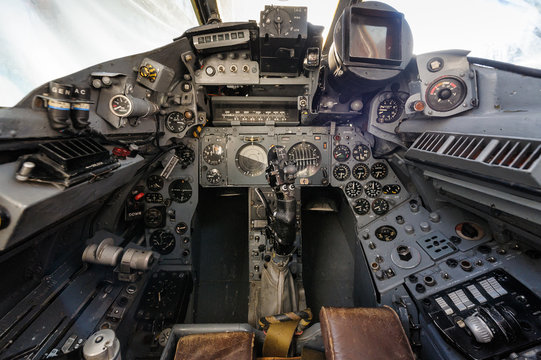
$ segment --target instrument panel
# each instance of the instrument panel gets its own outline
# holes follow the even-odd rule
[[[297,166],[297,185],[309,185],[320,186],[329,184],[330,144],[328,128],[318,127],[244,127],[220,128],[205,128],[201,135],[200,146],[201,150],[200,163],[201,161],[200,173],[201,185],[205,187],[220,186],[233,186],[268,185],[265,175],[265,171],[267,167],[267,154],[272,145],[283,145],[287,150],[289,160]]]
[[[357,224],[361,226],[372,221],[377,217],[386,215],[390,210],[408,199],[410,195],[386,161],[374,158],[370,149],[370,145],[357,128],[345,127],[336,127],[336,132],[332,138],[333,148],[331,166],[331,185],[342,189],[349,204],[357,219]]]

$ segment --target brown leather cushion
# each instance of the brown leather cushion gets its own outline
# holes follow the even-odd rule
[[[221,332],[219,333],[212,333],[188,335],[180,338],[177,344],[175,360],[214,360],[218,359],[229,360],[253,360],[254,333],[245,332]]]
[[[337,308],[323,307],[320,312],[321,329],[325,347],[326,358],[332,360],[350,360],[363,359],[372,360],[376,359],[387,360],[406,360],[415,359],[397,314],[390,307],[376,308]]]

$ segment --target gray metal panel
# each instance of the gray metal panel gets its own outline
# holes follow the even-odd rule
[[[430,256],[418,245],[417,241],[433,234],[442,234],[446,237],[456,236],[455,225],[467,221],[471,221],[481,225],[485,231],[485,235],[480,240],[474,241],[463,240],[455,245],[460,252],[467,251],[491,239],[491,233],[483,220],[475,216],[467,214],[455,208],[444,208],[437,210],[440,219],[436,222],[430,220],[428,211],[419,205],[419,211],[412,211],[409,203],[404,203],[385,216],[379,218],[359,231],[359,242],[363,249],[369,263],[375,262],[378,255],[384,260],[380,264],[382,271],[392,267],[395,276],[380,280],[373,271],[374,281],[379,291],[383,293],[403,284],[405,278],[422,270],[431,267],[434,263]],[[406,245],[420,253],[420,259],[415,266],[401,267],[402,263],[393,260],[398,245]],[[389,242],[381,241],[375,237],[375,230],[384,225],[390,225],[396,229],[397,233],[396,239]],[[421,225],[424,221],[430,227],[429,231],[423,231]],[[396,217],[401,215],[404,220],[402,224],[397,222]],[[370,242],[376,246],[371,249]],[[445,258],[456,256],[452,254]]]
[[[426,131],[456,133],[474,135],[488,135],[523,138],[526,133],[529,139],[541,139],[541,103],[538,98],[541,88],[541,79],[479,66],[471,66],[477,73],[479,92],[479,107],[459,117],[439,118],[415,117],[401,123],[399,129],[399,133],[422,133]]]
[[[395,207],[402,203],[411,196],[405,187],[385,160],[375,159],[370,153],[370,158],[363,162],[370,168],[375,162],[382,162],[386,164],[388,168],[388,174],[383,180],[376,180],[383,185],[398,184],[401,188],[400,193],[395,195],[382,195],[377,197],[386,200],[389,204],[390,211]],[[372,147],[358,128],[344,126],[342,127],[337,127],[334,135],[340,137],[338,142],[334,136],[332,140],[332,148],[339,144],[346,145],[352,152],[355,145],[362,144]],[[332,175],[334,167],[339,164],[346,164],[352,170],[356,163],[360,163],[351,156],[346,162],[338,162],[331,156],[332,163],[329,169],[329,174],[331,186],[338,187],[345,193],[345,186],[348,182],[356,179],[351,175],[345,181],[339,181]],[[357,221],[357,226],[364,226],[379,217],[371,210],[367,215],[358,215],[354,213]],[[374,199],[367,197],[363,190],[362,195],[354,199],[347,197],[349,206],[353,208],[353,202],[360,198],[367,199],[371,204]],[[362,185],[369,181],[375,180],[371,175],[365,180],[360,181]]]
[[[477,92],[476,75],[474,70],[470,70],[470,65],[466,56],[470,52],[463,50],[448,50],[417,55],[416,59],[420,84],[420,98],[426,105],[423,113],[428,116],[439,117],[446,117],[458,114],[471,109],[477,106]],[[437,111],[429,107],[426,98],[427,90],[442,77],[454,77],[463,81],[466,86],[466,91],[465,98],[459,106],[451,110],[445,112]],[[429,62],[437,58],[439,62],[443,61],[443,65],[440,70],[434,72],[429,70]],[[409,110],[412,100],[408,100],[405,108]],[[413,98],[418,99],[414,95]]]
[[[117,169],[109,176],[93,182],[83,183],[63,190],[47,184],[39,184],[26,182],[22,183],[15,180],[15,173],[17,169],[17,163],[9,163],[0,165],[0,204],[9,211],[11,219],[10,226],[0,231],[0,250],[4,250],[46,227],[76,212],[122,185],[132,180],[136,172],[143,164],[142,157],[138,157],[120,160],[121,167]]]
[[[164,186],[159,192],[165,200],[170,198],[168,190],[169,186],[174,180],[181,179],[185,179],[190,183],[192,190],[192,196],[187,202],[183,203],[172,201],[166,210],[166,214],[165,227],[159,228],[169,232],[175,236],[175,247],[171,253],[164,255],[160,255],[160,263],[191,265],[192,261],[192,252],[191,223],[199,198],[198,169],[198,139],[186,138],[181,141],[195,152],[195,161],[185,169],[181,169],[180,165],[175,166],[169,178],[164,180]],[[179,222],[183,222],[189,227],[184,234],[180,235],[175,232],[175,227]],[[149,241],[150,235],[155,231],[160,229],[152,229],[146,228],[145,230],[147,247],[151,248]],[[160,204],[151,204],[145,203],[145,210]],[[147,177],[153,174],[159,175],[161,170],[154,173],[149,173]],[[187,256],[183,253],[188,250]],[[168,159],[166,157],[162,164]]]

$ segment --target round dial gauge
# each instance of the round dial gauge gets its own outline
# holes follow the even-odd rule
[[[401,190],[401,186],[397,184],[386,184],[388,185],[384,185],[382,189],[383,194],[388,195],[394,195],[399,194]]]
[[[361,195],[362,193],[362,186],[360,182],[356,181],[351,181],[346,184],[344,190],[347,196],[351,198],[355,198]]]
[[[180,160],[181,167],[184,169],[194,162],[195,158],[195,151],[190,148],[186,146],[185,147],[177,149],[176,153]]]
[[[121,94],[117,94],[112,97],[109,102],[109,108],[112,113],[116,116],[121,117],[126,117],[130,115],[133,109],[133,104],[131,100],[126,96]]]
[[[379,240],[388,242],[393,240],[397,237],[397,232],[395,228],[391,226],[387,225],[385,225],[378,227],[375,231],[375,235]]]
[[[180,288],[179,281],[171,276],[171,275],[161,272],[150,280],[148,286],[145,290],[144,296],[140,303],[144,304],[145,312],[152,314],[152,318],[161,319],[171,319],[172,315],[169,310],[178,303],[179,293],[185,290]],[[171,274],[175,277],[174,273]],[[162,333],[166,331],[165,329]]]
[[[362,163],[358,163],[353,167],[352,171],[354,178],[358,180],[363,180],[367,179],[370,173],[370,171],[367,165]]]
[[[391,123],[395,121],[399,118],[402,113],[403,106],[401,101],[395,97],[391,97],[380,102],[377,108],[377,122],[382,123]]]
[[[353,205],[353,209],[356,214],[361,215],[365,215],[369,213],[370,209],[370,205],[369,201],[363,198],[361,198],[354,201]]]
[[[236,164],[238,169],[245,175],[254,177],[263,174],[267,166],[267,152],[263,146],[251,143],[242,146],[238,151],[235,158]]]
[[[345,145],[339,145],[335,147],[333,151],[333,155],[334,159],[340,162],[342,162],[346,161],[350,158],[351,154],[350,148]]]
[[[262,13],[261,20],[261,31],[263,34],[267,34],[271,37],[290,37],[294,32],[298,32],[294,28],[292,19],[287,11],[279,7],[270,7]]]
[[[217,169],[209,169],[206,174],[206,178],[208,182],[209,183],[213,185],[219,184],[222,178],[222,176],[219,170]]]
[[[147,193],[145,196],[145,201],[148,203],[163,203],[163,199],[164,201],[162,194],[158,193]]]
[[[154,191],[158,191],[162,189],[164,185],[164,181],[162,177],[158,175],[152,175],[147,178],[147,186],[149,190]]]
[[[433,82],[428,88],[426,92],[426,101],[430,108],[440,112],[444,112],[452,110],[459,106],[463,101],[466,95],[466,86],[464,82],[458,78],[454,77],[443,77]]]
[[[150,228],[154,228],[163,226],[163,222],[164,218],[162,211],[158,208],[157,207],[154,207],[147,209],[144,214],[144,220],[145,226],[149,227]]]
[[[364,185],[364,189],[367,196],[372,198],[376,198],[377,197],[381,194],[382,188],[382,184],[376,181],[369,181]]]
[[[152,250],[156,251],[163,255],[171,253],[174,249],[176,240],[173,234],[167,231],[163,230],[156,230],[151,234],[149,239]]]
[[[343,181],[347,180],[350,176],[351,172],[349,167],[347,165],[343,164],[338,164],[340,165],[335,166],[333,170],[333,175],[335,179],[339,181]]]
[[[182,113],[177,111],[176,111],[169,113],[166,118],[165,124],[167,129],[172,132],[175,133],[180,133],[185,130],[185,129],[187,125],[185,121],[184,122],[184,117]]]
[[[225,158],[225,153],[224,149],[221,145],[215,144],[208,144],[203,150],[203,160],[210,165],[217,165],[221,163]]]
[[[187,180],[183,179],[177,179],[172,182],[169,186],[168,191],[171,200],[181,203],[187,202],[191,198],[192,194],[192,188],[190,184]]]
[[[188,228],[187,224],[183,222],[178,222],[175,227],[175,231],[177,234],[182,235],[186,233],[188,229]]]
[[[381,198],[378,198],[373,201],[372,205],[372,209],[376,215],[382,215],[386,214],[389,210],[389,204],[386,200]]]
[[[369,159],[370,157],[370,150],[368,146],[363,144],[359,144],[361,145],[356,145],[353,149],[353,158],[357,161],[365,161]]]
[[[297,169],[297,177],[309,177],[317,173],[320,167],[321,163],[321,154],[318,148],[314,144],[307,142],[301,142],[294,145],[289,149],[288,154],[289,161],[294,163]]]
[[[370,171],[372,177],[378,180],[384,179],[388,174],[388,169],[386,164],[382,162],[377,162],[372,165]]]

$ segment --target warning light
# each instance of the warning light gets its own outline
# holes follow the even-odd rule
[[[413,104],[413,109],[418,112],[420,112],[424,110],[425,108],[425,103],[422,101],[415,101]]]

